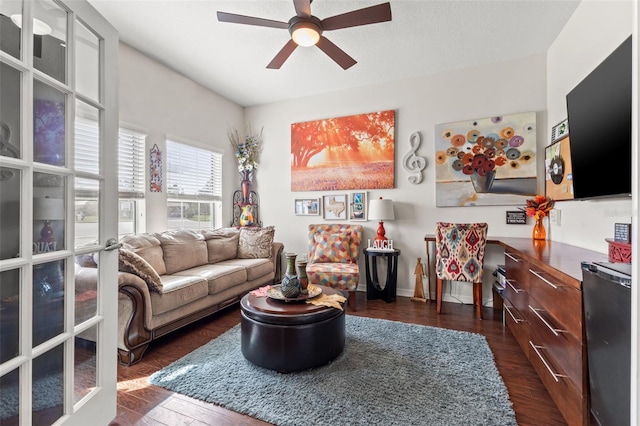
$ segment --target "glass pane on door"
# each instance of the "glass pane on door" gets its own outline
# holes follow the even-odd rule
[[[98,330],[98,326],[94,326],[79,334],[75,339],[74,368],[74,403],[78,402],[96,387],[96,370],[97,348],[96,340]]]
[[[76,90],[80,93],[94,100],[99,101],[99,38],[84,25],[76,19],[76,47],[77,51],[76,56]]]
[[[63,374],[64,360],[64,349],[63,345],[59,345],[54,348],[46,352],[33,360],[33,385],[32,396],[33,400],[32,421],[34,425],[50,425],[58,419],[64,414],[64,378]]]
[[[15,69],[6,64],[2,63],[0,66],[0,99],[0,155],[8,157],[21,158],[21,108],[17,107],[21,104],[21,73]]]
[[[20,303],[21,292],[20,269],[13,269],[6,271],[0,272],[0,364],[20,355]]]
[[[0,397],[5,396],[2,402],[3,411],[0,411],[0,424],[20,424],[19,407],[20,398],[19,379],[19,369],[17,368],[5,375],[0,377]]]
[[[76,178],[74,183],[75,187],[75,247],[77,248],[98,244],[100,218],[99,215],[99,207],[100,185],[99,181],[90,179],[80,178]]]
[[[0,50],[1,50],[16,58],[20,58],[21,45],[22,11],[22,0],[2,0],[0,3]]]
[[[99,174],[100,170],[99,156],[100,142],[99,113],[98,109],[82,101],[76,100],[76,119],[74,131],[75,135],[75,145],[74,162],[76,171]]]
[[[98,253],[86,253],[88,254],[76,255],[75,266],[74,299],[75,301],[75,325],[78,325],[94,317],[97,313],[98,267],[96,260]]]
[[[21,225],[20,202],[21,178],[21,173],[18,169],[6,167],[0,167],[0,194],[2,194],[2,201],[0,211],[0,228],[2,231],[2,238],[0,238],[0,260],[14,258],[20,256],[20,247],[21,237],[20,233]]]
[[[51,0],[38,0],[32,2],[34,14],[33,26],[34,24],[33,62],[35,68],[63,83],[67,83],[67,71],[66,67],[67,57],[67,12]]]
[[[59,166],[65,166],[65,146],[66,124],[66,98],[65,94],[39,81],[35,80],[33,85],[34,97],[33,101],[34,129],[34,161]]]
[[[65,203],[65,198],[66,178],[62,176],[46,173],[34,172],[33,225],[33,253],[37,254],[51,252],[65,249],[65,220],[66,216]]]
[[[65,293],[64,270],[64,260],[56,261],[33,265],[33,335],[32,340],[34,348],[35,347],[60,334],[64,331],[64,310],[65,302],[64,297]]]

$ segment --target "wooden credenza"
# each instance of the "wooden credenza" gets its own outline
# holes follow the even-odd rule
[[[581,261],[607,261],[607,255],[565,244],[547,241],[537,242],[527,239],[504,238],[500,240],[505,250],[505,267],[507,279],[504,302],[505,322],[534,367],[555,403],[569,425],[588,425],[590,420],[588,406],[589,385],[587,371],[587,354],[583,310]]]
[[[569,425],[589,425],[590,419],[588,403],[589,387],[587,371],[587,353],[583,311],[581,261],[608,261],[607,255],[566,244],[548,241],[536,242],[528,238],[497,238],[487,242],[501,245],[505,252],[505,266],[507,282],[503,304],[505,323],[534,367],[553,400]],[[425,239],[427,247],[434,238],[428,235]]]

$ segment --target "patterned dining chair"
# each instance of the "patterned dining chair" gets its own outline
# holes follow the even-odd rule
[[[468,282],[473,284],[473,298],[477,318],[482,319],[482,280],[488,225],[484,223],[454,223],[438,222],[436,228],[436,300],[437,312],[441,314],[442,302],[442,289],[444,280]]]
[[[327,286],[348,292],[348,303],[350,308],[356,311],[356,292],[359,281],[359,272],[358,261],[363,229],[362,225],[342,224],[313,224],[308,226],[308,262],[306,270],[309,279],[309,283]]]

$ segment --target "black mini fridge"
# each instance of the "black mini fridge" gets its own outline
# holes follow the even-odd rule
[[[630,420],[630,371],[631,315],[631,264],[599,262],[594,263],[582,262],[584,316],[586,331],[591,413],[599,425],[628,425]]]

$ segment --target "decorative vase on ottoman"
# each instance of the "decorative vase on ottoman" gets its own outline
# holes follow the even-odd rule
[[[298,270],[298,277],[300,284],[301,289],[301,293],[304,295],[308,294],[308,277],[306,273],[306,267],[308,262],[305,260],[301,260],[297,262]]]
[[[295,298],[299,296],[301,292],[300,282],[296,273],[295,262],[297,255],[296,253],[287,253],[286,256],[288,264],[286,272],[282,280],[281,287],[281,291],[284,297],[289,298]]]

